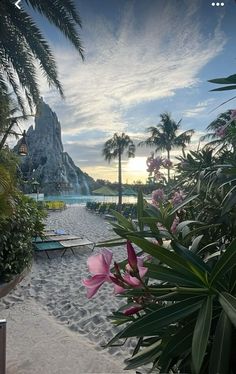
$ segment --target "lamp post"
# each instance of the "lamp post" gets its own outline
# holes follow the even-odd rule
[[[28,153],[28,147],[26,141],[26,132],[24,129],[22,136],[21,142],[18,150],[18,154],[22,156],[26,156]]]
[[[32,183],[32,184],[34,187],[36,191],[36,201],[38,201],[39,193],[39,188],[38,188],[40,184],[38,181],[34,180]]]

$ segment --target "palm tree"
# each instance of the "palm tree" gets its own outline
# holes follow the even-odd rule
[[[177,123],[171,119],[171,115],[168,113],[160,114],[161,119],[160,123],[156,126],[148,127],[147,131],[152,135],[144,141],[139,143],[139,145],[154,146],[156,152],[166,150],[167,154],[167,159],[170,160],[170,153],[173,148],[177,148],[181,147],[184,156],[184,149],[186,148],[186,144],[190,143],[191,137],[195,130],[188,130],[178,135],[177,136],[177,132],[180,128],[181,120]],[[168,167],[168,182],[170,179],[170,170]]]
[[[121,208],[122,202],[122,174],[121,161],[123,153],[127,150],[127,156],[130,157],[134,157],[135,155],[135,146],[133,142],[130,138],[129,136],[124,133],[123,132],[120,136],[116,133],[115,133],[112,138],[105,142],[102,153],[106,160],[109,162],[113,159],[119,158],[118,159],[118,180],[119,198],[118,203],[120,208]]]
[[[49,85],[57,88],[63,98],[63,90],[60,82],[58,78],[56,63],[51,50],[41,31],[28,13],[24,9],[18,10],[13,1],[5,0],[1,0],[0,5],[0,90],[8,83],[12,87],[22,111],[25,112],[24,98],[26,98],[29,105],[32,111],[33,104],[37,104],[40,96],[36,76],[36,66],[39,66]],[[58,28],[75,47],[83,59],[83,50],[77,28],[82,26],[80,17],[72,0],[57,0],[53,1],[43,0],[26,0],[25,3],[39,13],[47,18],[49,22]]]

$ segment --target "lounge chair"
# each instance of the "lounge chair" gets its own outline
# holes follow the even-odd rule
[[[35,251],[40,252],[45,252],[48,258],[50,259],[48,252],[50,251],[57,250],[63,250],[61,256],[62,258],[68,249],[75,255],[73,248],[83,246],[87,246],[93,250],[94,249],[95,243],[91,241],[86,238],[82,238],[74,235],[68,235],[64,234],[56,235],[53,233],[48,231],[49,235],[42,237],[44,238],[38,237],[34,238],[33,240],[33,244]]]

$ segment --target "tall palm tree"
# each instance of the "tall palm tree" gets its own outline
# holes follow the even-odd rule
[[[122,201],[122,172],[121,161],[123,153],[127,150],[127,156],[130,157],[134,157],[135,155],[135,146],[133,142],[130,138],[129,136],[124,133],[120,135],[116,133],[115,133],[112,138],[105,142],[102,153],[105,159],[109,162],[113,159],[119,158],[118,159],[118,180],[119,198],[118,202],[120,208],[121,207]]]
[[[0,89],[3,88],[2,83],[8,83],[12,88],[16,96],[21,109],[25,111],[24,99],[26,98],[31,110],[34,103],[37,104],[40,96],[36,76],[36,66],[39,66],[49,85],[56,87],[63,97],[63,90],[58,77],[57,69],[55,60],[49,45],[43,36],[41,31],[32,18],[23,8],[20,10],[16,7],[13,0],[0,0]],[[26,5],[30,7],[48,19],[48,21],[59,29],[73,45],[78,51],[83,59],[83,50],[78,32],[78,27],[81,27],[81,21],[78,13],[72,0],[56,0],[52,1],[46,0],[25,0]]]
[[[180,128],[181,120],[177,123],[172,119],[170,113],[160,113],[161,120],[158,125],[150,127],[146,130],[151,134],[145,141],[139,143],[140,146],[144,146],[143,145],[155,147],[155,151],[161,151],[166,150],[167,154],[167,159],[170,160],[170,153],[173,148],[182,148],[183,155],[185,147],[186,149],[186,144],[190,143],[194,130],[188,130],[178,135],[177,133]],[[170,179],[170,170],[168,167],[168,182]]]

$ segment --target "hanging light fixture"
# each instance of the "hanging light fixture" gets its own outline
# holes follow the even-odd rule
[[[22,156],[26,156],[28,153],[28,147],[26,141],[26,132],[24,129],[22,136],[21,142],[18,150],[18,154]]]

